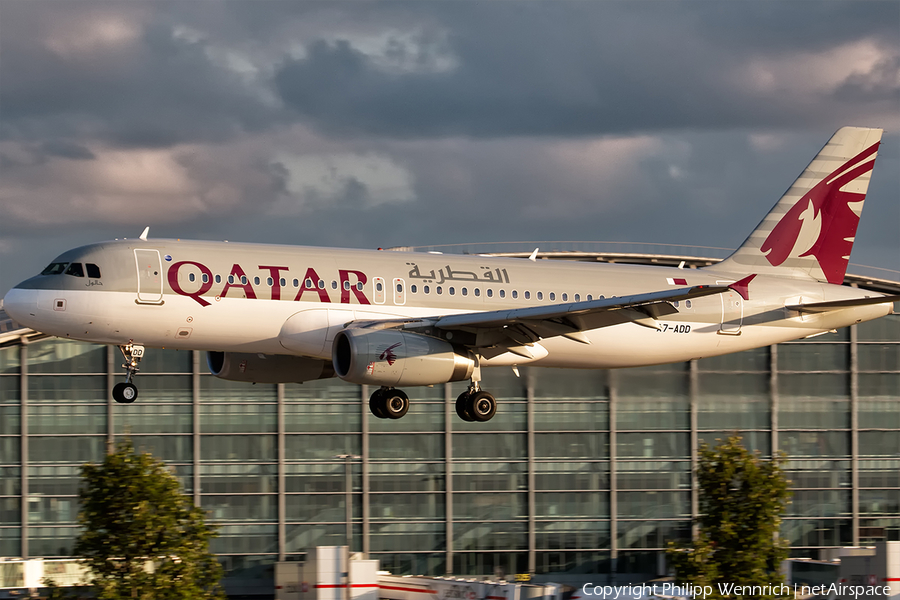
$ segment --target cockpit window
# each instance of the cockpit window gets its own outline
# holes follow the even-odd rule
[[[41,272],[41,275],[54,275],[63,273],[68,263],[64,262],[59,262],[55,263],[52,263]]]
[[[68,267],[65,272],[66,275],[70,275],[78,277],[84,277],[84,270],[82,264],[72,262]]]
[[[86,266],[87,276],[90,278],[95,278],[99,279],[101,276],[100,268],[95,264],[90,263],[86,263],[85,268]]]

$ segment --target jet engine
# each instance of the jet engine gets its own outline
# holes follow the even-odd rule
[[[334,373],[331,363],[323,360],[286,355],[274,355],[208,351],[207,362],[211,373],[217,377],[233,381],[260,383],[285,383],[300,382],[333,377]]]
[[[475,367],[475,355],[468,350],[440,339],[424,335],[396,330],[374,330],[362,328],[343,329],[335,335],[333,346],[333,365],[336,374],[343,380],[359,384],[371,384],[391,387],[403,385],[411,386],[435,384],[470,379]]]

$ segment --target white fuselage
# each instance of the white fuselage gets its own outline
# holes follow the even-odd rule
[[[731,283],[752,273],[724,273],[710,270],[469,256],[163,240],[127,240],[82,247],[60,256],[56,262],[98,265],[100,277],[53,274],[32,278],[7,293],[4,306],[14,319],[41,332],[65,338],[120,345],[132,343],[155,347],[306,356],[330,361],[333,336],[351,321],[426,317],[566,303],[672,289],[677,287]],[[871,292],[804,279],[761,275],[751,282],[747,300],[733,290],[678,304],[676,313],[658,320],[656,329],[632,322],[584,331],[589,344],[559,336],[542,339],[532,347],[532,358],[506,352],[482,361],[483,366],[525,364],[552,367],[593,368],[625,367],[673,362],[724,354],[810,336],[891,313],[891,304],[877,304],[804,315],[784,306],[876,296]]]

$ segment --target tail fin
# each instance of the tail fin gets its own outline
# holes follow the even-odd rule
[[[766,273],[808,278],[835,284],[843,282],[882,133],[881,129],[845,127],[838,130],[742,245],[729,257],[709,269],[741,273]]]

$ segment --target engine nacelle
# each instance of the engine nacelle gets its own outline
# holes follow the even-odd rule
[[[335,335],[333,346],[333,365],[336,374],[343,380],[359,384],[372,384],[392,387],[403,385],[411,386],[436,384],[469,379],[475,367],[475,355],[466,349],[436,338],[414,333],[395,330],[374,330],[362,328],[343,329]]]
[[[207,362],[211,373],[217,377],[233,381],[260,383],[300,383],[306,381],[334,377],[334,371],[330,362],[322,360],[286,355],[273,355],[209,351],[207,355]]]

